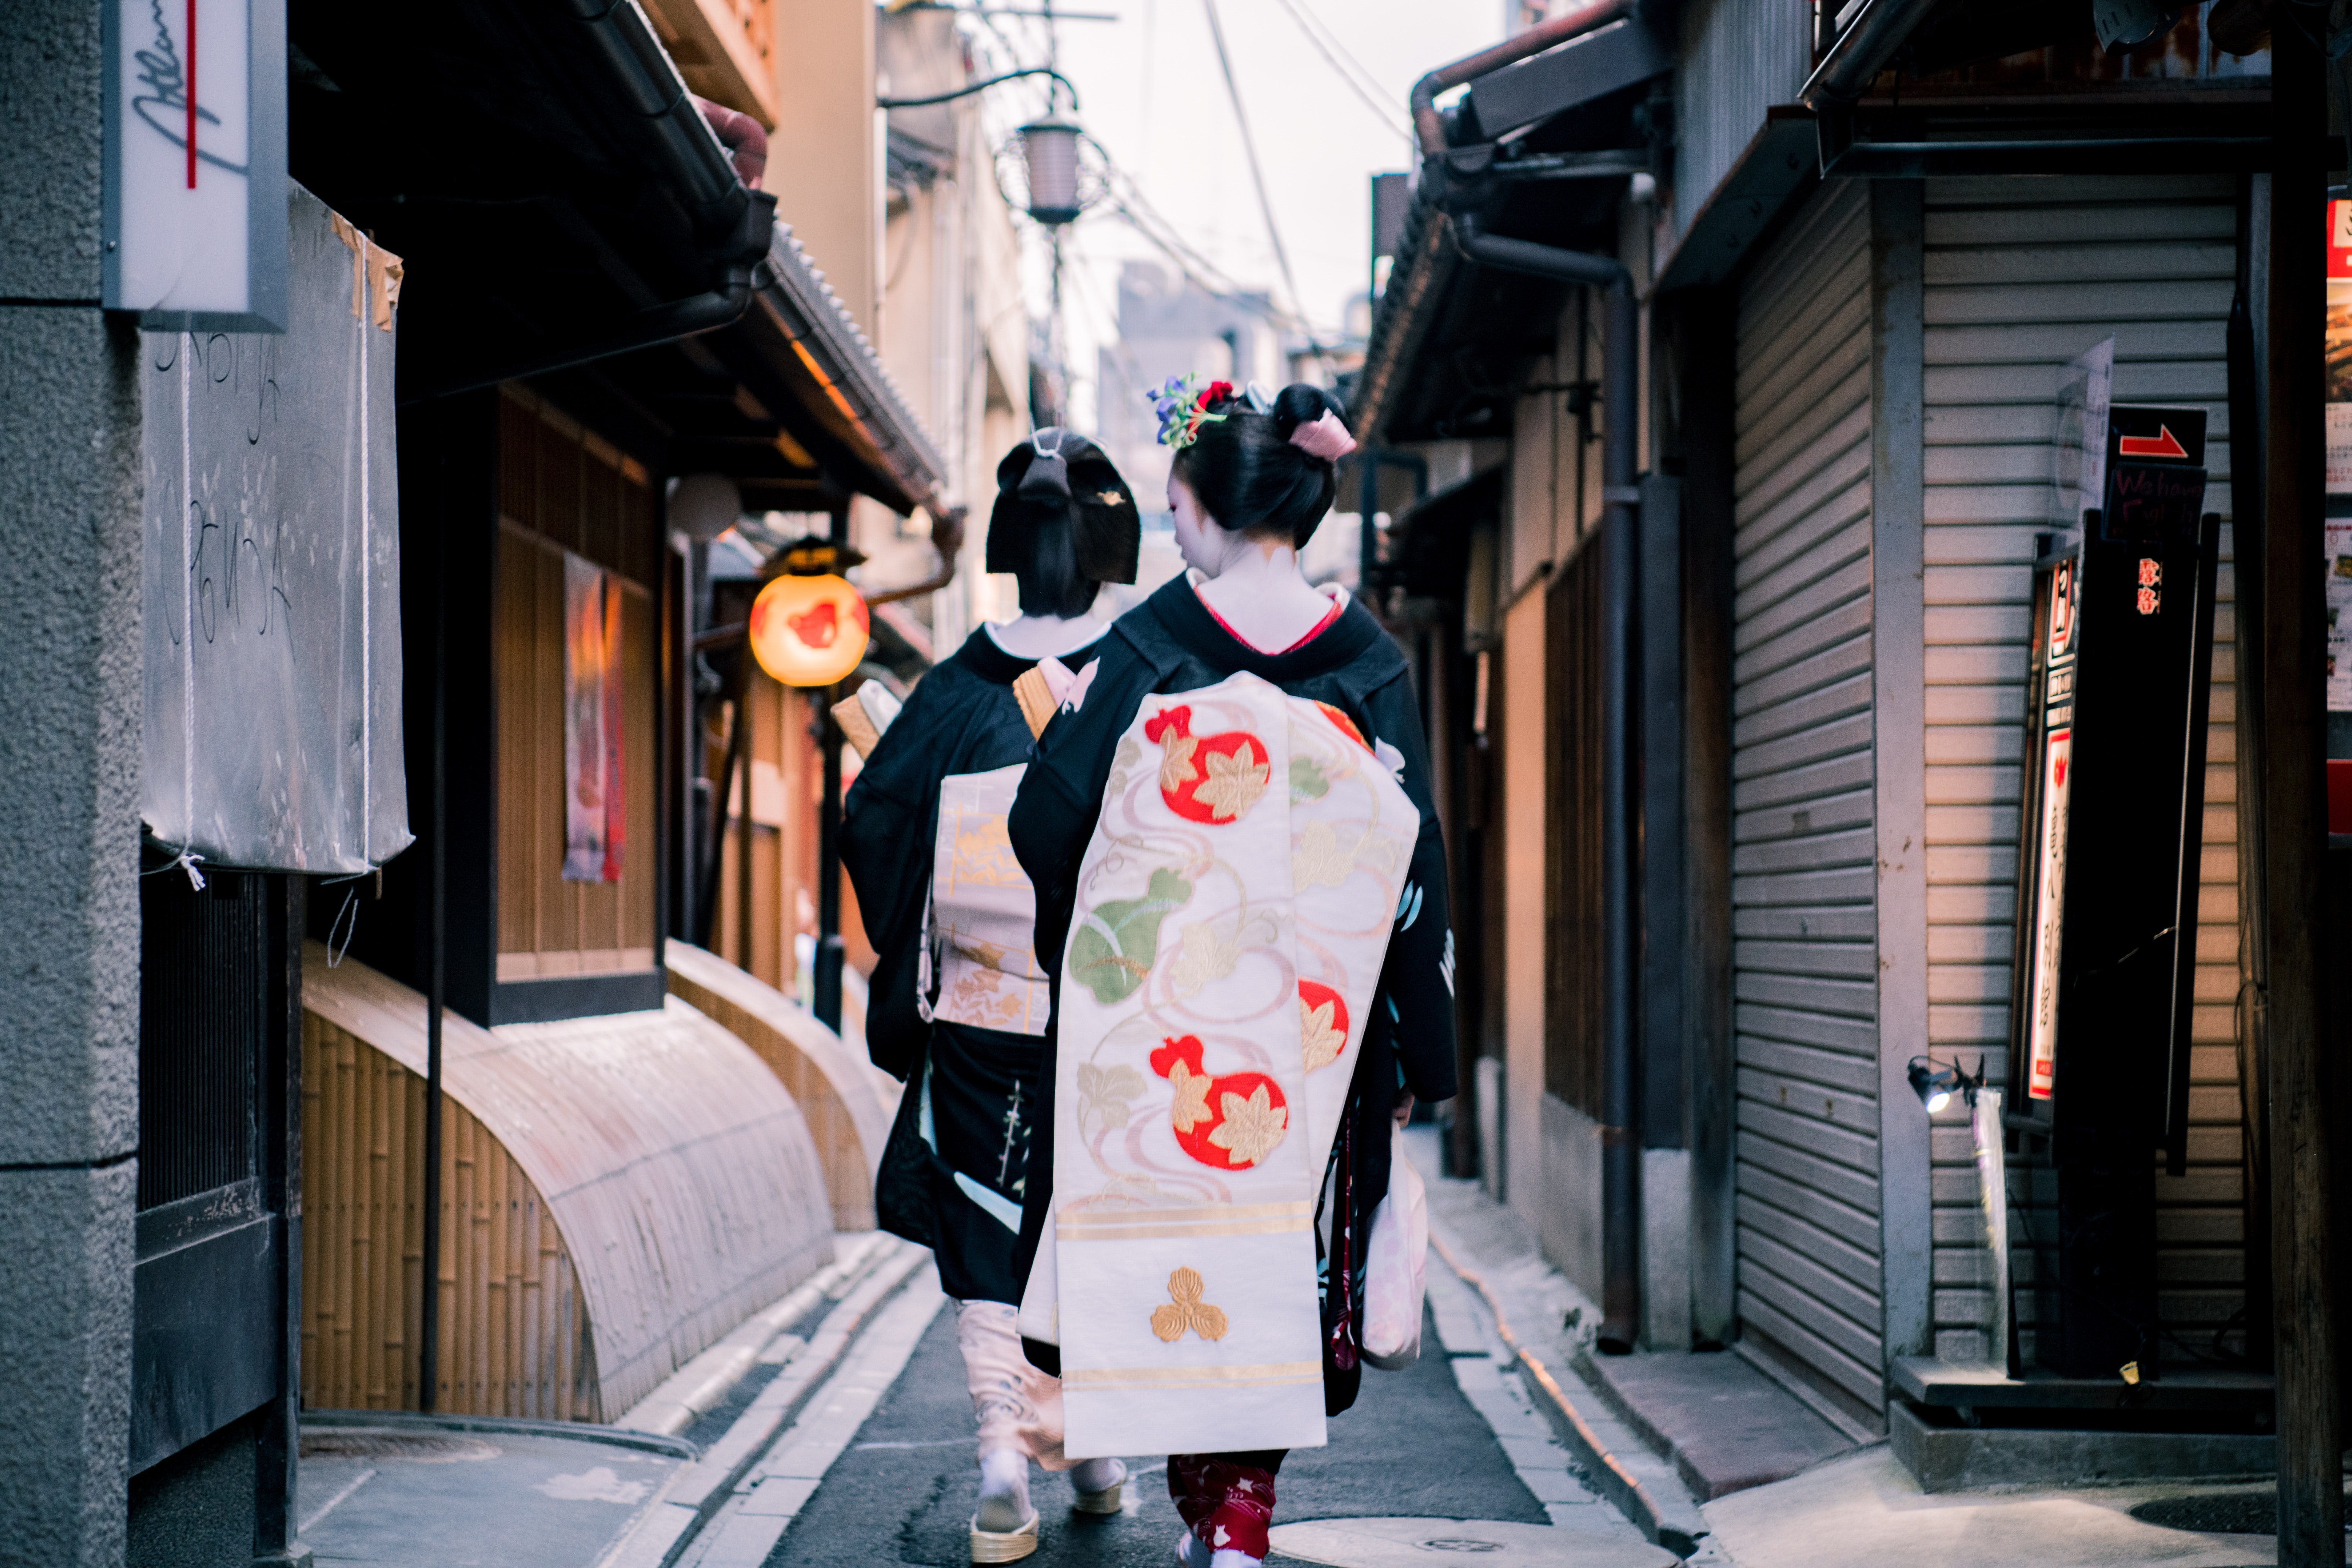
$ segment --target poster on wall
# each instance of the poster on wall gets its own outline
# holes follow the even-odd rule
[[[566,849],[562,876],[567,880],[614,881],[620,878],[623,844],[621,682],[619,667],[621,595],[610,574],[588,561],[565,552],[564,698],[564,788]]]

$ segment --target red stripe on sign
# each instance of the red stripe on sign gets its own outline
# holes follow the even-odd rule
[[[196,49],[196,24],[197,0],[186,0],[186,47],[187,50],[185,136],[186,188],[196,189],[198,159],[197,142]]]

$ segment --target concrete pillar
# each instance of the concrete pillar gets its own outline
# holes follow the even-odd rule
[[[0,1367],[6,1367],[11,1407],[0,1428],[0,1536],[12,1561],[107,1568],[123,1561],[126,1500],[137,1130],[140,480],[136,332],[100,310],[102,234],[101,14],[96,0],[15,0],[0,9],[0,531],[9,556],[0,584],[0,837],[8,847],[8,873],[0,879]]]

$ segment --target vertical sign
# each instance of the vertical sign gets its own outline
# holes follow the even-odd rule
[[[2115,340],[2111,335],[2073,361],[2061,374],[2057,395],[2058,417],[2053,447],[2054,524],[2063,531],[2080,528],[2085,509],[2103,504]]]
[[[104,99],[107,171],[102,302],[109,309],[140,311],[150,330],[278,331],[286,325],[287,186],[285,0],[102,0],[108,60]]]
[[[2352,511],[2352,200],[2327,203],[2325,364],[2325,456],[2327,517],[2325,523],[2326,637],[2326,707],[2330,713],[2352,712],[2352,516],[2342,515]],[[2330,831],[2352,830],[2352,824],[2332,809]],[[2350,765],[2336,758],[2330,763],[2331,779]],[[2341,791],[2331,784],[2331,801]]]
[[[2079,559],[2060,562],[2049,574],[2047,671],[2044,689],[2045,723],[2035,876],[2034,927],[2031,936],[2027,1030],[2029,1100],[2047,1101],[2053,1097],[2070,788]]]

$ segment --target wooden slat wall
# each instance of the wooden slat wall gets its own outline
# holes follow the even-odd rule
[[[750,717],[749,761],[751,900],[748,925],[740,898],[744,855],[745,791],[740,778],[732,793],[720,867],[719,910],[709,946],[721,956],[786,995],[800,996],[803,978],[794,954],[794,937],[816,932],[817,817],[822,791],[821,763],[810,728],[810,706],[806,696],[755,671],[746,702]],[[709,777],[719,777],[726,763],[724,731],[709,738]],[[855,909],[845,894],[844,928],[856,922]]]
[[[2224,331],[2234,272],[2235,195],[2227,177],[1928,181],[1926,196],[1926,574],[1930,1042],[1938,1057],[1986,1058],[1995,1082],[2005,1081],[2032,536],[2052,527],[2050,481],[2056,373],[2064,363],[2112,332],[2116,337],[2115,398],[2207,407],[2210,509],[2230,511]],[[2206,789],[2188,1175],[2158,1176],[2160,1319],[2175,1334],[2165,1355],[2209,1348],[2214,1330],[2242,1304],[2243,1242],[2233,1009],[2238,986],[2233,590],[2225,520]],[[1986,1355],[1989,1313],[1969,1134],[1959,1107],[1938,1118],[1934,1135],[1935,1321],[1939,1353],[1969,1360]],[[2013,1227],[2014,1267],[2030,1282],[2033,1258]],[[2030,1290],[2018,1297],[2025,1355],[2032,1357]]]
[[[1741,290],[1737,369],[1733,747],[1738,1307],[1746,1332],[1764,1334],[1869,1416],[1882,1403],[1872,678],[1869,215],[1864,182],[1842,182],[1819,193],[1751,271]]]
[[[652,968],[656,924],[658,610],[651,592],[658,549],[651,484],[642,468],[555,411],[510,388],[502,399],[498,623],[494,671],[499,721],[499,973],[502,980]],[[563,554],[567,550],[610,570],[623,591],[622,647],[625,823],[622,877],[614,884],[563,879]]]
[[[333,1023],[306,1012],[303,1030],[304,1253],[301,1399],[311,1409],[418,1409],[425,1080]],[[499,1141],[459,1104],[445,1096],[439,1268],[440,1361],[436,1408],[446,1413],[565,1420],[603,1419],[584,1303],[562,1237],[536,1189]]]
[[[1545,1089],[1598,1121],[1604,1121],[1604,1044],[1602,1038],[1603,910],[1601,889],[1601,585],[1599,539],[1586,539],[1547,586],[1547,665],[1558,681],[1555,699],[1545,706],[1555,830],[1545,837],[1548,865]]]

